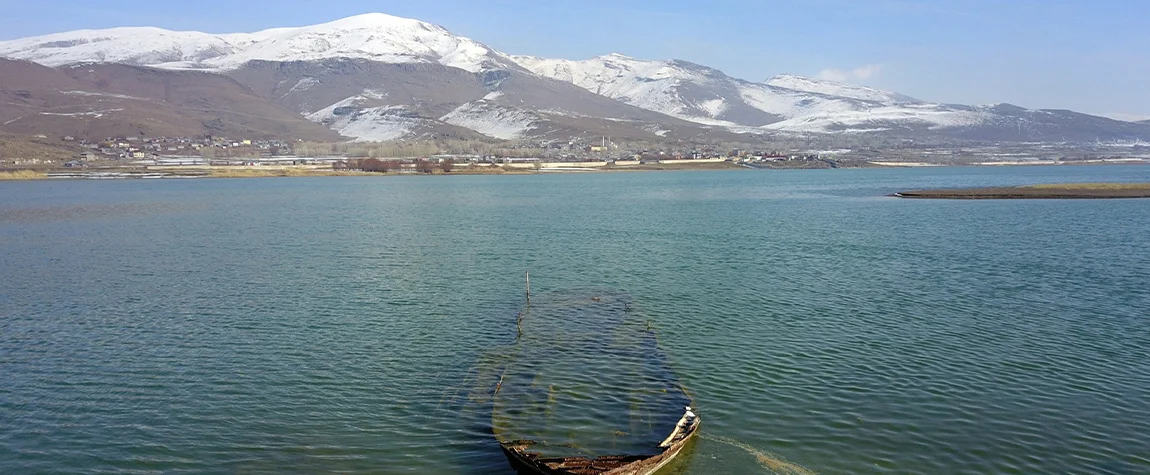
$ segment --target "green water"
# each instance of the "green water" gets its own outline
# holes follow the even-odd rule
[[[657,391],[679,383],[689,389],[704,423],[702,436],[674,473],[771,473],[870,474],[1150,473],[1150,200],[1020,201],[903,201],[882,195],[911,188],[1093,181],[1150,181],[1150,166],[629,173],[580,175],[37,182],[0,184],[0,473],[394,473],[505,474],[511,472],[493,437],[493,423],[550,440],[561,450],[602,451],[642,444],[666,424],[661,410],[681,403]],[[483,390],[492,373],[513,366],[507,399],[536,405],[495,417]],[[524,312],[524,270],[539,301],[517,342],[516,313]],[[599,326],[618,344],[593,347]],[[582,440],[607,428],[613,440]],[[545,338],[549,331],[568,335],[557,342]]]
[[[498,441],[535,440],[531,450],[549,457],[620,455],[658,455],[658,445],[669,435],[691,401],[689,392],[677,378],[672,362],[659,346],[658,334],[645,311],[633,305],[631,296],[606,292],[574,293],[568,291],[534,295],[517,320],[515,343],[491,352],[491,358],[480,361],[470,400],[481,400],[490,393],[490,407],[471,410],[492,413],[492,429]]]

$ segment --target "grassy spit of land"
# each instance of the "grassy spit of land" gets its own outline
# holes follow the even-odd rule
[[[904,191],[893,195],[902,198],[933,199],[1095,199],[1118,198],[1150,198],[1150,183],[1070,183],[1066,184],[1046,184],[1012,187],[1000,187]]]
[[[26,180],[45,179],[49,177],[46,172],[42,170],[11,170],[9,171],[0,171],[0,181],[21,180]]]

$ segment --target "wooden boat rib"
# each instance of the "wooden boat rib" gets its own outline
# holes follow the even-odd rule
[[[528,440],[501,441],[500,445],[511,463],[519,473],[549,475],[652,475],[672,461],[695,436],[701,423],[701,419],[693,414],[689,408],[670,435],[657,447],[659,452],[653,455],[621,455],[603,456],[594,458],[580,457],[542,458],[540,454],[527,451],[537,442]]]

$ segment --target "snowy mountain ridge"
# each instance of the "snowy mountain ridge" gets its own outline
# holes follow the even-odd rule
[[[150,27],[123,27],[101,30],[80,30],[0,42],[0,57],[28,60],[52,67],[80,63],[120,63],[134,65],[153,65],[172,62],[200,62],[235,53],[263,38],[258,33],[246,34],[215,35],[191,31],[172,31]]]
[[[676,92],[676,88],[688,83],[707,85],[727,77],[719,71],[681,61],[648,61],[640,60],[616,53],[583,61],[576,61],[560,59],[548,59],[526,56],[512,56],[513,60],[525,68],[541,76],[572,83],[597,94],[606,96],[635,106],[704,124],[729,126],[735,124],[720,118],[726,110],[726,103],[722,98],[714,95],[693,100],[685,99]]]
[[[977,106],[931,103],[877,88],[782,74],[759,83],[731,77],[719,70],[682,60],[643,60],[616,53],[580,61],[509,55],[430,23],[372,12],[312,26],[271,29],[252,33],[216,34],[137,27],[74,31],[0,42],[0,57],[32,61],[50,67],[97,63],[113,63],[173,70],[200,70],[228,76],[263,92],[262,96],[352,138],[362,140],[387,140],[428,133],[481,134],[506,140],[569,133],[613,133],[620,123],[662,138],[672,130],[694,133],[713,130],[743,134],[820,134],[867,133],[1003,140],[1132,139],[1150,135],[1145,123],[1123,122],[1067,111],[1032,110],[1006,104]],[[289,64],[301,74],[279,72]],[[399,68],[379,69],[378,65],[403,65]]]
[[[969,125],[980,120],[981,115],[976,111],[956,110],[943,105],[926,103],[906,96],[869,87],[788,75],[775,76],[764,83],[756,83],[730,77],[715,69],[679,60],[640,60],[620,54],[611,54],[582,61],[511,56],[519,64],[537,74],[554,79],[570,82],[593,92],[633,105],[702,124],[730,127],[738,131],[761,130],[796,132],[874,132],[901,126],[910,126],[929,129]]]
[[[782,74],[770,78],[764,82],[769,86],[803,92],[854,99],[864,101],[895,104],[902,103],[923,103],[923,101],[903,95],[870,87],[833,81],[815,79],[791,74]]]
[[[272,29],[251,33],[213,34],[190,31],[172,31],[151,27],[128,27],[99,30],[82,30],[0,42],[0,56],[28,60],[49,66],[94,62],[99,63],[119,63],[174,69],[232,70],[252,60],[279,61],[303,61],[333,58],[363,59],[391,63],[436,63],[475,72],[490,68],[515,67],[507,56],[470,39],[453,35],[444,28],[425,22],[378,13],[369,13],[312,26]]]

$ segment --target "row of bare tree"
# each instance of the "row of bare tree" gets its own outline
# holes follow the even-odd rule
[[[405,162],[398,160],[382,160],[375,158],[368,158],[364,159],[349,159],[347,163],[348,169],[385,173],[392,171],[398,171],[404,168]],[[425,159],[421,159],[414,162],[415,168],[418,172],[428,174],[433,173],[437,167],[445,173],[450,173],[454,168],[454,162],[449,159],[441,161],[437,164]]]

